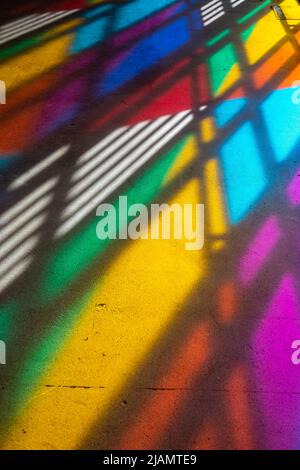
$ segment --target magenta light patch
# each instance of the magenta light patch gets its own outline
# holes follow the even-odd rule
[[[259,411],[262,415],[264,426],[264,446],[268,449],[290,449],[297,448],[299,432],[300,406],[300,367],[296,367],[292,362],[293,349],[290,347],[295,339],[300,339],[300,312],[295,279],[291,274],[286,274],[281,280],[255,331],[251,344],[251,355],[249,363],[250,370],[255,379],[255,389],[259,403]]]
[[[290,200],[291,204],[295,206],[300,204],[300,200],[300,167],[288,187],[287,191],[289,200]]]
[[[270,254],[277,244],[280,238],[280,229],[277,218],[276,216],[270,216],[259,230],[251,244],[242,258],[239,271],[241,280],[244,285],[247,285],[253,281],[265,263]]]

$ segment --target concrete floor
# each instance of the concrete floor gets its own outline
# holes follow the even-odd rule
[[[0,365],[1,449],[298,449],[300,445],[300,366],[292,363],[292,343],[300,338],[300,217],[300,105],[300,6],[297,1],[219,0],[44,1],[8,2],[2,10],[0,33],[0,76],[7,88],[6,104],[0,106],[1,133],[0,150],[1,185],[0,280],[1,297],[0,338],[6,344],[6,365]],[[98,240],[96,209],[102,201],[118,206],[118,196],[126,195],[130,204],[175,203],[205,204],[205,244],[202,250],[186,251],[185,240]],[[270,6],[281,5],[278,17]]]

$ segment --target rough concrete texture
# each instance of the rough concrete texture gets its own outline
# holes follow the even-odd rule
[[[0,106],[1,131],[0,150],[1,183],[0,282],[1,295],[0,336],[6,351],[5,365],[0,365],[1,449],[298,449],[300,444],[300,364],[291,343],[300,338],[300,243],[299,238],[300,172],[300,7],[297,1],[222,0],[34,1],[25,2],[9,1],[1,11],[0,44],[0,79],[6,84],[6,104]],[[188,251],[184,239],[98,240],[96,209],[102,201],[119,208],[119,195],[128,196],[128,204],[205,204],[205,244],[202,250]],[[272,6],[280,6],[283,17],[279,18]],[[124,215],[123,228],[130,222]]]

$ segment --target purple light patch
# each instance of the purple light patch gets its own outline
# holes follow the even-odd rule
[[[172,6],[163,11],[158,14],[151,17],[129,29],[117,35],[111,42],[114,47],[119,47],[125,44],[130,41],[138,38],[141,34],[145,34],[153,28],[159,25],[173,16],[178,13],[185,9],[185,5],[181,3],[172,5]]]
[[[268,257],[278,242],[280,235],[280,230],[276,216],[270,216],[259,230],[251,244],[248,248],[241,261],[240,266],[240,277],[243,284],[247,285],[254,280],[260,270],[265,263]]]
[[[294,206],[299,205],[300,201],[300,167],[289,185],[287,190],[288,196],[290,201]]]
[[[61,125],[71,120],[75,115],[82,103],[82,99],[84,92],[86,89],[86,83],[84,79],[77,79],[60,89],[47,101],[43,110],[43,119],[40,124],[39,137],[43,137],[50,132],[54,131],[56,129]]]
[[[99,60],[99,56],[96,50],[92,49],[83,53],[78,56],[72,57],[69,62],[66,63],[61,69],[61,75],[63,78],[67,78],[67,76],[79,73],[87,72],[85,71],[94,64],[96,60]]]
[[[300,404],[300,368],[292,364],[291,357],[294,350],[290,347],[295,339],[300,339],[300,312],[294,277],[287,273],[282,279],[276,291],[259,324],[254,337],[251,342],[250,371],[255,378],[255,388],[259,402],[259,409],[263,419],[264,447],[268,449],[296,449],[298,445]]]

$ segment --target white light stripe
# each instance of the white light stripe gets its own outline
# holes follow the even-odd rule
[[[75,182],[83,177],[104,160],[109,157],[112,153],[118,150],[121,146],[127,144],[128,140],[135,136],[139,130],[143,129],[146,125],[148,124],[144,122],[139,124],[128,130],[123,134],[119,140],[118,140],[112,145],[106,148],[105,151],[99,153],[92,159],[86,164],[82,166],[79,170],[76,171],[72,178],[72,181]]]
[[[125,131],[129,128],[127,127],[122,127],[122,128],[115,130],[102,140],[97,143],[97,144],[82,155],[80,157],[77,162],[76,166],[78,166],[85,162],[89,160],[99,151],[100,151],[108,145],[115,139]]]
[[[10,35],[6,35],[6,37],[2,37],[5,35],[0,36],[0,44],[2,44],[9,41],[26,34],[30,32],[38,29],[44,26],[52,23],[66,16],[68,16],[78,10],[74,10],[69,12],[57,15],[55,17],[53,16],[47,20],[46,20],[27,28],[24,28],[24,30],[16,31],[16,33],[11,33]]]
[[[212,1],[200,7],[202,8],[199,8],[203,11],[209,9],[207,8],[211,8],[211,6],[216,4],[217,3],[221,3],[221,1],[219,0],[212,0]]]
[[[1,229],[0,238],[1,243],[9,236],[21,228],[24,224],[30,220],[49,205],[54,195],[50,194],[45,196],[41,199],[37,201],[34,205],[29,207],[24,213],[22,212],[19,217],[18,217],[3,229]],[[27,230],[27,225],[24,229]],[[1,252],[1,246],[0,248],[0,254]]]
[[[36,15],[34,19],[29,19],[25,21],[20,25],[14,26],[7,30],[3,31],[0,30],[0,38],[2,39],[15,33],[23,31],[23,30],[33,26],[40,21],[42,21],[46,19],[47,18],[51,18],[52,16],[51,14],[47,13],[39,15]]]
[[[58,230],[55,237],[59,238],[65,235],[77,225],[85,217],[110,195],[130,177],[158,152],[171,140],[193,120],[193,114],[189,112],[185,119],[176,126],[158,142],[152,147],[138,160],[125,171],[121,172],[119,176],[111,185],[100,192],[89,204],[84,206],[81,210],[75,213],[73,217],[67,220]]]
[[[25,22],[29,21],[39,16],[38,14],[32,14],[11,22],[7,23],[4,25],[0,27],[0,32],[5,31],[9,29],[11,29],[15,26],[22,24]]]
[[[232,2],[232,7],[235,7],[244,2],[246,0],[238,0],[234,2]]]
[[[28,24],[27,26],[25,25],[21,28],[15,28],[15,30],[6,32],[0,35],[1,43],[6,42],[14,38],[25,34],[29,32],[40,28],[45,25],[52,23],[68,15],[72,14],[72,11],[69,12],[52,14],[39,15],[41,16],[35,21]]]
[[[23,199],[17,203],[1,215],[0,220],[0,224],[3,225],[9,222],[12,218],[16,217],[19,213],[23,211],[40,197],[51,190],[58,182],[58,176],[47,181]]]
[[[1,271],[3,267],[10,263],[9,259],[14,259],[16,252],[20,251],[24,244],[24,239],[27,239],[33,233],[40,228],[45,218],[45,213],[36,218],[28,224],[25,228],[21,230],[3,244],[0,248],[0,255],[1,259],[0,270]],[[5,256],[9,260],[5,262]],[[16,251],[16,247],[20,246]]]
[[[111,182],[119,172],[124,170],[128,165],[129,163],[133,161],[137,158],[142,155],[145,150],[159,139],[161,135],[168,131],[168,129],[172,128],[173,124],[182,118],[181,113],[174,116],[168,123],[163,126],[154,134],[142,145],[136,150],[128,157],[121,161],[121,163],[109,173],[104,176],[101,180],[95,183],[86,191],[82,194],[65,209],[62,215],[63,220],[74,213],[75,211],[80,209],[82,205],[89,201],[89,199],[95,195],[100,190],[98,188]],[[161,118],[158,119],[161,121]]]
[[[138,131],[139,131],[145,127],[149,122],[150,121],[144,121],[130,128],[131,127],[123,128],[127,130],[124,131],[119,139],[114,141],[111,145],[106,147],[101,154],[102,160],[103,160],[110,156],[111,154],[119,149],[121,145],[125,145],[128,141],[128,140],[136,135]],[[80,169],[76,172],[72,178],[72,181],[76,181],[78,178],[77,174],[78,175],[82,173],[79,172],[84,172],[85,165],[84,167]],[[100,156],[97,152],[96,157]],[[90,164],[92,163],[94,159],[90,162]]]
[[[46,20],[51,22],[58,18],[66,16],[78,11],[78,10],[73,9],[75,10],[66,11],[62,11],[54,13],[50,13],[48,12],[43,14],[35,15],[34,18],[29,18],[23,21],[23,23],[4,30],[2,31],[0,27],[0,37],[2,38],[6,36],[10,35],[16,32],[20,32],[29,27],[34,27],[40,23],[40,22],[44,22]]]
[[[0,292],[2,292],[24,272],[30,264],[31,260],[32,260],[32,256],[28,256],[25,260],[21,262],[16,266],[8,272],[6,274],[4,278],[0,278]]]
[[[211,19],[205,22],[204,21],[204,26],[208,25],[213,22],[217,20],[219,18],[225,14],[224,10],[223,12],[222,12],[219,14],[215,16]]]
[[[88,186],[90,185],[104,173],[114,165],[150,135],[168,119],[168,117],[164,117],[154,121],[150,125],[148,124],[146,128],[143,132],[138,133],[139,129],[137,127],[141,128],[141,125],[135,126],[132,130],[136,130],[135,134],[139,133],[137,138],[133,139],[129,139],[130,141],[126,145],[122,146],[120,150],[116,153],[111,152],[107,155],[101,154],[102,159],[106,159],[106,157],[111,156],[108,160],[101,165],[93,172],[72,188],[67,198],[68,200],[72,199]]]
[[[70,145],[66,145],[53,153],[35,165],[29,170],[15,179],[11,185],[9,186],[8,190],[13,190],[17,189],[25,184],[40,173],[47,168],[53,163],[66,154],[66,152],[70,149]]]
[[[224,8],[221,2],[218,3],[212,6],[206,10],[205,11],[201,10],[201,13],[203,17],[204,17],[210,14],[215,11],[219,8],[223,8],[224,10]]]
[[[205,21],[213,16],[217,16],[215,15],[221,11],[225,12],[224,11],[224,10],[223,6],[220,6],[220,7],[206,15],[207,16],[203,16],[203,20]]]
[[[20,246],[18,250],[15,250],[15,251],[12,256],[11,256],[3,263],[1,263],[0,270],[0,277],[2,277],[21,259],[24,258],[30,254],[30,253],[36,245],[38,241],[39,237],[38,235],[33,235],[28,239]]]

